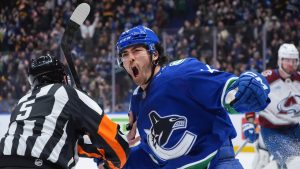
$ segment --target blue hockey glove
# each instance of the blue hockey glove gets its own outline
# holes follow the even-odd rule
[[[99,168],[110,169],[110,168],[107,163],[104,163],[106,162],[102,159],[98,158],[94,158],[94,162],[98,163],[97,164],[97,168]],[[99,165],[102,165],[100,168]]]
[[[100,164],[104,164],[104,160],[101,158],[94,158],[94,161],[97,165],[98,167]]]
[[[226,98],[228,93],[233,91],[236,90],[236,92],[234,96],[234,100],[229,103],[230,107],[234,109],[236,111],[241,113],[250,112],[257,112],[265,109],[270,102],[270,100],[268,97],[269,91],[270,93],[270,88],[268,83],[265,77],[264,77],[260,74],[252,72],[245,72],[226,90],[225,97]]]
[[[243,123],[242,128],[245,138],[251,143],[253,143],[258,139],[258,135],[255,130],[256,126],[254,123],[248,122],[244,124]]]

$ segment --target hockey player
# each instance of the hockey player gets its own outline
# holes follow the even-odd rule
[[[183,168],[192,168],[203,169],[207,167],[217,169],[239,169],[243,168],[237,159],[235,159],[231,139],[236,136],[236,132],[227,113],[239,112],[256,111],[263,110],[268,104],[270,100],[268,99],[269,87],[265,79],[261,75],[250,72],[245,72],[239,77],[215,69],[201,62],[194,58],[188,58],[172,62],[163,67],[164,60],[163,51],[157,36],[151,29],[143,26],[137,26],[122,33],[119,38],[117,44],[119,65],[122,66],[132,79],[138,86],[133,93],[130,106],[129,121],[132,128],[127,136],[130,145],[134,145],[136,141],[141,140],[139,145],[132,148],[127,162],[124,168],[129,169],[151,169],[162,168],[166,169]],[[136,128],[140,135],[140,139],[136,135]]]
[[[48,55],[39,57],[31,62],[29,66],[29,81],[32,87],[30,91],[20,99],[16,107],[12,113],[8,131],[5,136],[1,139],[0,146],[0,168],[7,169],[35,168],[52,169],[66,169],[73,168],[78,160],[78,154],[85,154],[86,151],[82,148],[86,144],[77,145],[78,140],[84,136],[82,135],[88,134],[90,143],[97,148],[98,158],[102,158],[110,168],[121,168],[127,160],[129,149],[128,143],[123,138],[118,125],[110,120],[103,112],[96,102],[84,93],[67,85],[66,76],[63,64],[57,59],[52,56]]]
[[[264,168],[269,163],[269,153],[274,156],[277,164],[271,169],[282,168],[286,168],[290,159],[300,155],[300,128],[299,124],[300,120],[300,74],[297,70],[299,66],[299,53],[294,44],[283,43],[278,50],[278,63],[279,69],[271,70],[267,70],[262,73],[267,79],[270,85],[270,93],[269,95],[272,101],[267,108],[259,113],[260,134],[262,138],[260,138],[257,145],[258,149],[253,168],[258,169]],[[251,121],[243,125],[245,137],[251,142],[254,142],[257,138],[256,133],[254,131],[255,126]],[[247,113],[246,115],[247,119],[255,119],[255,113]],[[269,168],[270,164],[265,168]]]

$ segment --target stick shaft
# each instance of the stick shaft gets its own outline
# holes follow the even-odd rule
[[[77,30],[79,30],[79,25],[74,22],[70,20],[67,26],[63,35],[62,40],[61,46],[67,62],[72,76],[75,84],[78,89],[82,91],[84,90],[82,89],[78,74],[77,73],[72,59],[71,52],[71,47],[73,39],[74,36]]]
[[[237,156],[247,144],[248,142],[248,140],[245,140],[243,143],[238,149],[235,153],[235,156]]]

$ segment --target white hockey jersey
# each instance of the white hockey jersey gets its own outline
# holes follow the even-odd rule
[[[259,121],[261,126],[268,128],[280,128],[285,126],[287,127],[296,124],[300,122],[300,72],[294,74],[288,79],[282,79],[279,74],[278,70],[267,70],[262,73],[267,79],[270,85],[270,91],[269,97],[271,98],[271,102],[268,106],[264,111],[260,112]]]

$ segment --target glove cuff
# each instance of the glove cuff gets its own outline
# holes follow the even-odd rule
[[[245,123],[242,127],[243,131],[249,130],[250,129],[254,129],[255,131],[255,124],[248,122],[249,123]]]
[[[249,121],[251,119],[255,119],[255,112],[248,112],[250,113],[246,113],[245,116],[246,120]]]
[[[221,103],[227,112],[231,114],[239,114],[235,109],[231,107],[230,103],[226,103],[226,101],[227,95],[229,91],[235,89],[232,87],[235,82],[236,82],[237,78],[238,77],[231,77],[233,78],[228,79],[225,85],[224,86],[222,95],[221,99]]]

